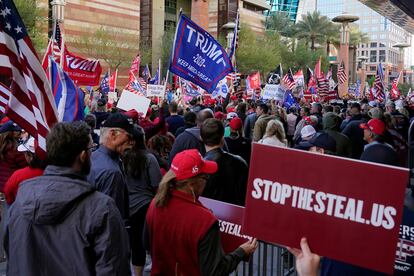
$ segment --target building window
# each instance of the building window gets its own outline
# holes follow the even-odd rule
[[[372,51],[371,49],[370,54],[370,62],[377,62],[377,51]]]
[[[177,10],[177,1],[175,0],[165,0],[165,12],[173,14],[176,14]]]
[[[165,20],[164,23],[164,31],[173,30],[174,30],[176,26],[176,22],[174,21],[169,20]]]
[[[370,71],[376,71],[376,66],[370,66]]]
[[[371,48],[377,47],[377,42],[371,42],[370,45]]]
[[[384,50],[380,50],[379,53],[379,62],[385,62],[386,60],[386,51]]]

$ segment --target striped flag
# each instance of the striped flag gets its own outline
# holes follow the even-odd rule
[[[287,73],[284,75],[283,80],[286,87],[290,90],[292,90],[295,86],[295,82],[293,76],[292,71],[290,68]]]
[[[340,67],[339,65],[337,75],[338,83],[341,84],[342,84],[346,82],[347,78],[346,70],[345,69],[344,63],[343,61],[340,63]]]
[[[54,99],[49,82],[39,60],[29,36],[17,10],[12,0],[2,0],[0,3],[0,8],[2,12],[2,20],[0,20],[0,74],[7,76],[11,79],[11,93],[7,113],[8,117],[24,129],[32,136],[36,139],[35,145],[36,151],[40,158],[45,158],[46,148],[46,137],[50,129],[57,121],[57,114]]]
[[[383,82],[383,71],[381,63],[380,62],[377,68],[377,71],[374,83],[374,90],[373,88],[374,97],[375,99],[380,101],[381,102],[385,100],[385,90]]]
[[[398,85],[401,75],[402,72],[400,72],[398,78],[394,79],[392,83],[392,87],[390,93],[390,97],[392,100],[396,100],[396,99],[400,98],[401,94],[398,88]]]
[[[142,96],[146,96],[146,91],[141,85],[136,78],[134,74],[130,71],[129,74],[129,81],[127,85],[124,89],[126,90]]]
[[[6,113],[6,109],[7,109],[11,93],[9,88],[4,85],[5,84],[0,83],[0,115]]]
[[[51,56],[55,59],[54,60],[60,63],[60,61],[62,50],[62,40],[63,42],[61,31],[59,25],[57,21],[55,21],[54,26],[53,33],[49,41],[45,54],[43,58],[42,65],[48,77],[49,70],[48,69],[48,57]]]
[[[140,61],[141,63],[140,53],[138,53],[136,57],[134,59],[131,66],[130,71],[131,72],[134,74],[135,74],[139,73]]]
[[[116,83],[117,77],[118,69],[116,69],[115,72],[112,73],[109,79],[109,91],[114,92],[115,92],[116,87]]]
[[[147,88],[147,83],[144,78],[140,77],[137,79],[141,86],[146,90]]]
[[[59,121],[73,121],[82,120],[84,117],[84,98],[85,94],[74,83],[67,73],[65,73],[59,65],[50,57],[50,80],[52,85],[55,101],[57,108]]]

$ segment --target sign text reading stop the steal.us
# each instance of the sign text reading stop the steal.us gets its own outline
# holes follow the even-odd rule
[[[298,248],[301,237],[307,237],[312,250],[322,256],[386,273],[392,274],[399,228],[401,221],[404,194],[408,178],[408,170],[400,168],[312,153],[291,149],[267,146],[254,143],[252,153],[243,223],[244,233],[265,241]]]

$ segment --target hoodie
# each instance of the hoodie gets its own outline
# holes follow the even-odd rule
[[[328,112],[324,114],[323,119],[323,128],[324,132],[325,132],[336,141],[336,150],[334,154],[338,156],[351,158],[352,156],[352,146],[350,141],[348,137],[338,131],[340,119],[339,118],[335,113],[331,112]]]
[[[123,226],[123,222],[119,212],[114,202],[110,197],[95,191],[93,187],[85,181],[85,176],[75,173],[71,168],[48,166],[45,171],[44,175],[24,182],[20,186],[16,200],[9,210],[5,236],[5,247],[8,258],[7,275],[130,275],[128,236]]]

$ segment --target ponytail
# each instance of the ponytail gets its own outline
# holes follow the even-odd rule
[[[159,185],[157,193],[154,198],[156,207],[165,207],[171,197],[171,190],[175,183],[175,177],[176,177],[173,171],[169,170],[163,177]]]

